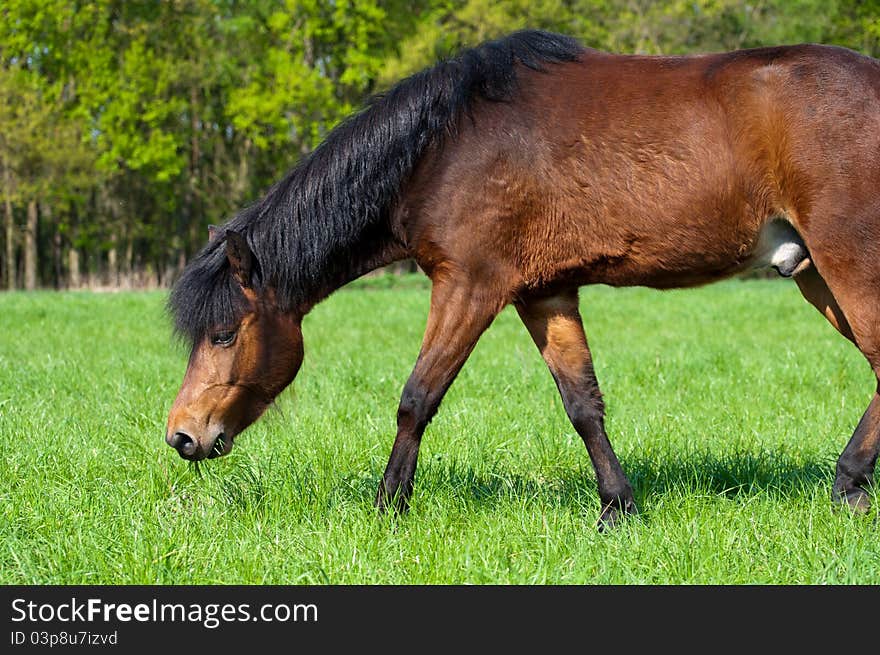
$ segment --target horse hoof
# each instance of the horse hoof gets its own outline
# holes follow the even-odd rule
[[[869,512],[871,506],[869,493],[859,487],[845,492],[835,494],[835,508],[840,509],[844,508],[855,514],[865,514]]]
[[[612,503],[605,506],[601,514],[597,523],[597,529],[601,534],[618,526],[627,515],[638,515],[638,510],[633,500],[627,500],[619,503]]]
[[[374,503],[376,509],[380,515],[399,515],[405,510],[400,503],[386,497],[378,497]]]
[[[403,493],[399,491],[393,494],[388,493],[383,485],[380,485],[374,504],[380,515],[387,515],[401,516],[408,513],[409,507],[408,499]]]

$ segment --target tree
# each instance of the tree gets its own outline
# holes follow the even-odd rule
[[[618,52],[691,53],[800,41],[834,42],[874,55],[880,54],[880,1],[754,0],[254,0],[5,0],[0,11],[0,209],[3,223],[0,270],[4,286],[101,282],[114,284],[169,283],[191,255],[205,243],[208,223],[220,223],[256,198],[371,95],[466,46],[522,28],[541,28],[572,34],[589,46]]]

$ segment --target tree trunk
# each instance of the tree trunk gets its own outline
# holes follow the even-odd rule
[[[124,279],[123,284],[124,288],[130,289],[134,286],[133,281],[133,259],[134,255],[133,248],[133,239],[129,235],[126,241],[124,265]]]
[[[44,226],[53,228],[52,239],[52,280],[53,286],[56,290],[62,288],[63,276],[62,251],[62,236],[58,225],[53,225],[51,204],[44,202],[40,208]]]
[[[6,275],[7,289],[13,291],[16,287],[15,244],[15,229],[14,214],[11,201],[7,195],[5,202],[5,212],[6,262]]]
[[[68,253],[68,265],[69,275],[68,282],[70,288],[77,289],[81,286],[80,259],[79,251],[77,249],[75,245],[72,245]]]
[[[166,286],[171,286],[173,283],[182,272],[186,266],[187,258],[185,250],[181,249],[178,253],[178,259],[176,268],[173,271],[172,275],[168,277],[166,282]]]
[[[12,290],[16,289],[15,241],[15,228],[14,213],[11,199],[12,185],[11,176],[8,168],[4,166],[5,233],[6,277],[6,281],[7,289]]]
[[[56,230],[53,236],[53,266],[54,288],[59,291],[63,286],[63,273],[62,250],[62,237],[60,231]]]
[[[201,212],[199,206],[199,198],[197,192],[201,179],[201,150],[199,136],[201,126],[199,116],[199,89],[193,85],[190,89],[190,158],[189,175],[185,195],[185,201],[186,209],[184,213],[185,224],[181,226],[179,234],[182,241],[182,260],[184,264],[189,254],[195,252],[200,241],[199,227],[201,223]],[[179,260],[178,269],[182,268]]]
[[[249,160],[252,143],[247,137],[244,141],[239,153],[239,162],[238,169],[233,186],[233,199],[236,204],[242,203],[246,198],[248,187],[250,171],[249,166]]]
[[[113,245],[107,253],[108,259],[108,285],[116,289],[119,285],[118,267],[117,246],[117,236],[114,233],[112,240]]]
[[[27,209],[27,216],[25,233],[24,252],[24,288],[27,290],[34,290],[37,286],[37,268],[38,264],[37,243],[38,217],[38,206],[37,201],[32,199],[28,202]]]

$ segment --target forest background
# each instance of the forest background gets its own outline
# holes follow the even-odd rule
[[[615,52],[684,54],[800,42],[835,43],[875,57],[880,53],[880,1],[781,0],[425,0],[193,0],[137,1],[3,0],[0,21],[0,288],[147,288],[167,286],[207,240],[207,225],[222,223],[256,199],[317,144],[341,120],[400,79],[462,48],[524,27],[546,29],[574,35],[589,46]]]

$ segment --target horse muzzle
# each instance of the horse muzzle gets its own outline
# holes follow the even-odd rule
[[[182,458],[192,461],[215,458],[228,454],[233,446],[233,438],[222,431],[210,436],[206,435],[199,438],[187,431],[180,429],[166,433],[165,441],[168,445],[174,448]]]

